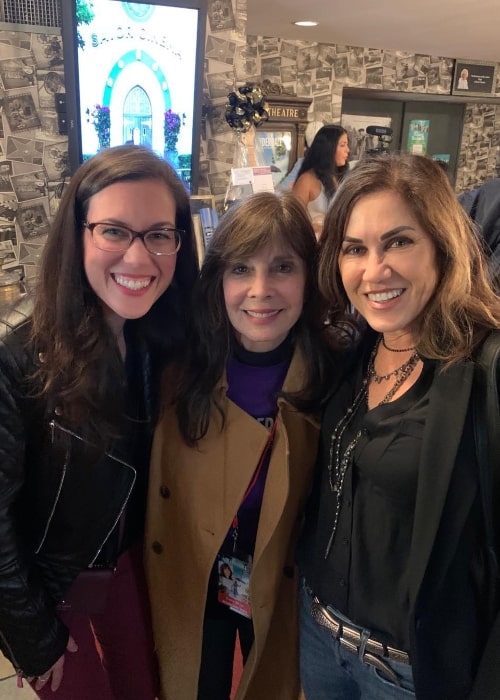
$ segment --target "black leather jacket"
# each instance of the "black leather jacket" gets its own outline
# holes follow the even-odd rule
[[[29,380],[39,360],[29,343],[30,325],[28,301],[11,311],[8,319],[0,319],[0,646],[20,675],[37,676],[48,670],[64,652],[69,633],[56,616],[55,607],[79,571],[103,559],[103,548],[118,538],[110,538],[133,490],[137,475],[135,467],[115,455],[102,453],[73,431],[64,426],[63,419],[52,413],[43,398],[33,398],[33,385]],[[106,556],[116,562],[116,548]],[[143,386],[151,386],[151,381],[145,381]],[[148,364],[144,357],[143,369]]]

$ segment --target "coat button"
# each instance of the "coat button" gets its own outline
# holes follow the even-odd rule
[[[163,551],[163,547],[161,543],[157,541],[154,541],[152,544],[152,548],[153,552],[157,554],[161,554]]]
[[[160,488],[160,495],[164,498],[169,498],[171,494],[170,489],[165,485],[161,485]]]
[[[283,570],[283,573],[285,577],[289,578],[293,578],[294,576],[294,567],[292,566],[285,566]]]

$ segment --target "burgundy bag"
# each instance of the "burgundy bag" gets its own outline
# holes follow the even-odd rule
[[[90,615],[103,613],[106,606],[111,580],[114,574],[114,569],[106,568],[91,568],[83,571],[76,577],[63,598],[57,606],[57,610],[61,612],[67,612],[71,611]]]

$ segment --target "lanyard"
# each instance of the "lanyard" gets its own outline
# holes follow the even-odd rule
[[[273,444],[276,431],[277,421],[277,417],[273,420],[273,424],[269,434],[267,440],[255,471],[242,499],[243,504],[256,484],[263,468],[266,457],[271,449]],[[233,550],[235,552],[238,535],[238,515],[237,512],[232,521],[233,535]]]

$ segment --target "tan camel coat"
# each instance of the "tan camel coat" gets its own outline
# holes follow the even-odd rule
[[[207,588],[211,569],[253,474],[268,437],[267,429],[225,397],[227,386],[222,382],[220,388],[226,416],[224,432],[219,429],[220,421],[214,420],[198,449],[188,448],[181,440],[173,408],[164,413],[156,432],[152,454],[146,536],[146,568],[152,609],[153,625],[165,700],[196,700],[202,641],[202,630]],[[294,409],[280,398],[277,428],[265,489],[255,548],[250,588],[255,640],[241,679],[236,700],[296,700],[299,694],[296,589],[297,584],[294,563],[294,546],[300,518],[309,489],[317,451],[318,427],[314,421]],[[283,387],[287,391],[295,391],[303,384],[303,362],[296,351]]]

